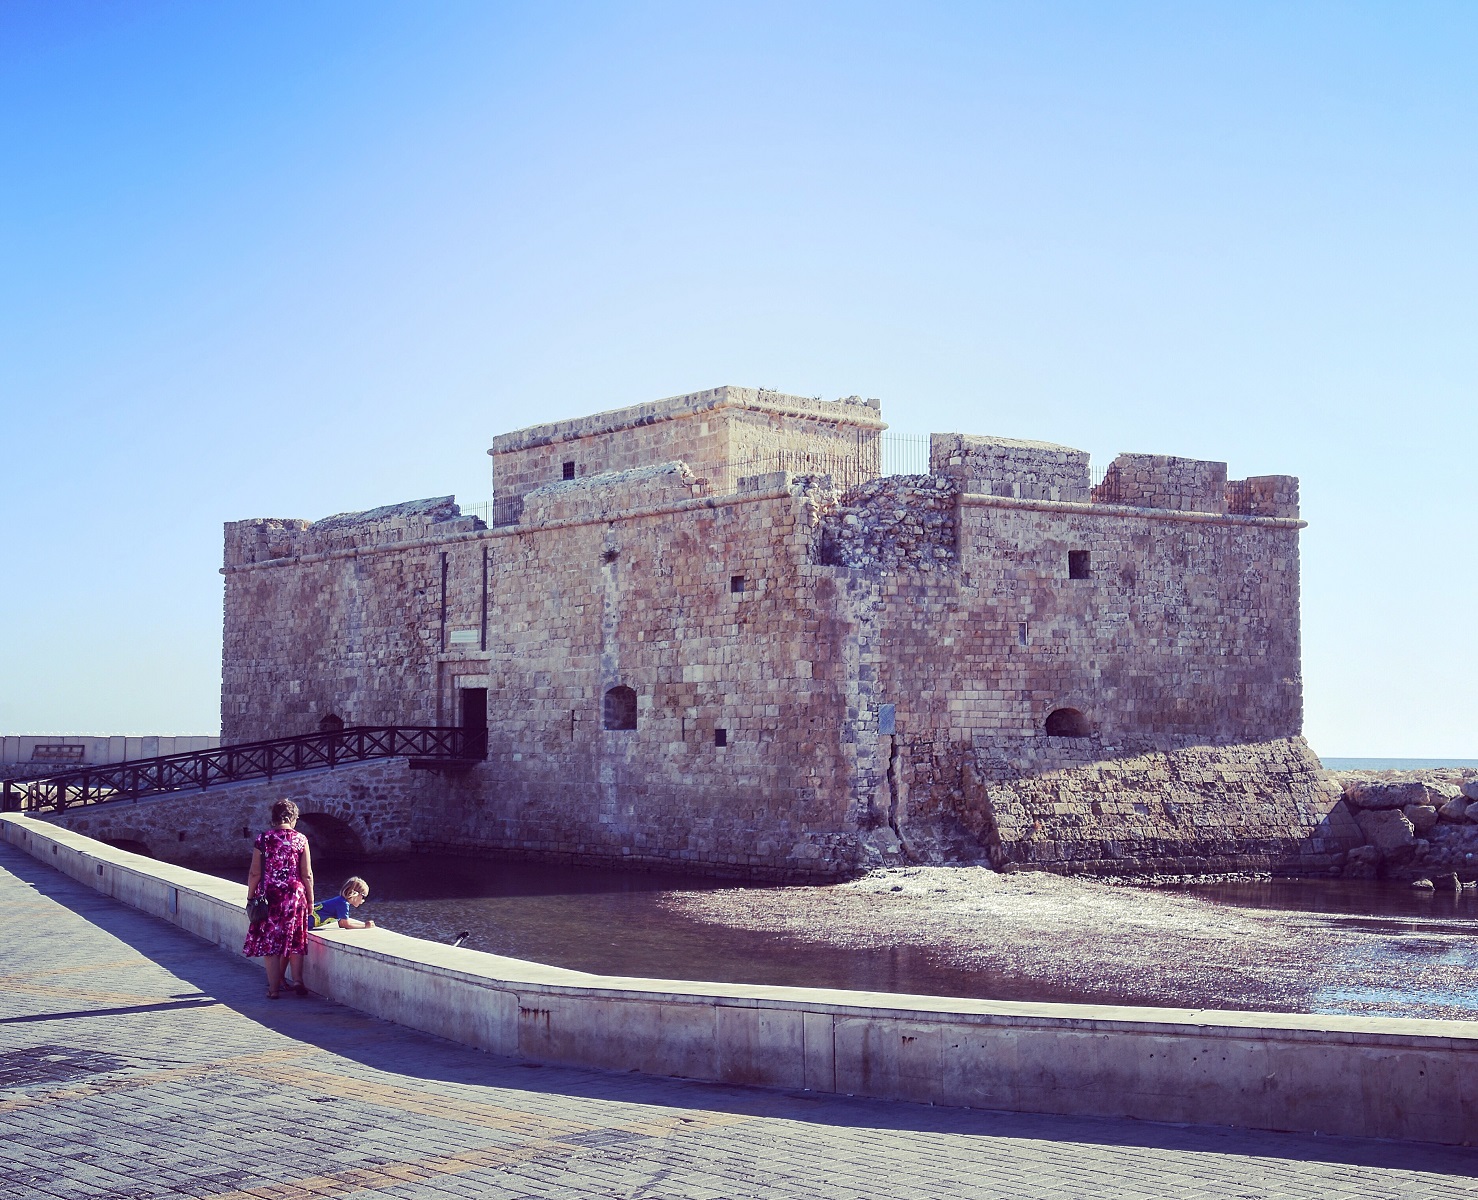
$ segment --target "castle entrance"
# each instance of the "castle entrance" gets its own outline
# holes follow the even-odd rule
[[[459,689],[460,725],[467,735],[467,753],[469,757],[485,758],[487,753],[488,709],[488,689],[484,687],[465,687]]]

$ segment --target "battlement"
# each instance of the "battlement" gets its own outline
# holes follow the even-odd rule
[[[930,435],[930,473],[958,480],[965,491],[980,494],[1043,500],[1087,502],[1090,492],[1089,453],[1072,448],[1043,442],[952,434]]]
[[[486,527],[480,519],[462,514],[452,495],[390,505],[355,513],[340,513],[314,522],[298,519],[264,518],[224,523],[224,565],[229,568],[254,563],[369,546],[393,544]]]
[[[1117,456],[1107,469],[1102,482],[1092,492],[1093,502],[1151,508],[1219,514],[1296,518],[1298,514],[1298,479],[1290,476],[1266,476],[1228,481],[1226,463],[1167,456],[1124,453]]]

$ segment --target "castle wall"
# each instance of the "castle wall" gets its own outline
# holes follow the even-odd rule
[[[876,470],[878,433],[884,426],[875,403],[852,398],[831,402],[746,388],[723,387],[587,417],[532,427],[497,437],[492,445],[495,525],[518,521],[524,497],[531,491],[562,480],[568,463],[575,479],[673,461],[685,462],[717,492],[731,492],[748,465],[751,473],[782,469],[803,473],[800,464],[784,458],[865,456]]]
[[[322,718],[332,713],[348,724],[432,725],[440,722],[437,687],[443,625],[441,618],[441,555],[446,552],[460,579],[478,553],[456,546],[456,538],[474,534],[483,523],[460,515],[447,499],[412,503],[319,522],[249,521],[227,524],[223,637],[222,739],[225,744],[313,732]]]
[[[440,541],[344,546],[328,557],[234,565],[227,572],[227,641],[224,693],[231,742],[306,731],[330,710],[348,723],[456,723],[459,687],[488,688],[490,744],[488,761],[418,802],[416,839],[423,844],[486,847],[568,859],[604,858],[782,876],[837,873],[854,865],[857,781],[870,766],[873,746],[859,747],[849,734],[857,678],[843,666],[854,633],[835,602],[830,572],[813,563],[819,513],[814,490],[783,473],[751,480],[733,497],[710,498],[681,463],[554,484],[527,494],[524,525],[451,535]],[[637,729],[604,729],[604,692],[619,684],[637,693]],[[440,594],[442,555],[446,562],[445,641]]]
[[[949,434],[930,435],[930,469],[932,474],[954,478],[967,493],[1034,499],[1087,502],[1090,490],[1089,453],[1068,447],[1039,442]]]
[[[840,481],[770,472],[716,486],[710,466],[649,458],[690,435],[819,454],[816,412],[737,407],[734,388],[499,438],[494,459],[517,465],[569,445],[605,445],[644,463],[562,479],[523,477],[511,522],[487,529],[438,500],[317,522],[245,522],[228,527],[223,737],[232,742],[311,730],[327,712],[358,724],[458,724],[464,688],[488,691],[489,759],[418,798],[413,841],[551,857],[695,866],[752,875],[834,874],[871,861],[981,859],[1063,869],[1139,869],[1139,862],[1329,865],[1331,799],[1301,742],[1297,481],[1278,476],[1227,483],[1224,464],[1121,455],[1114,478],[1139,504],[1086,503],[1087,455],[1067,447],[947,434],[932,439],[936,475]],[[636,729],[605,728],[606,691],[633,690]],[[830,425],[856,448],[881,422]],[[1130,798],[1110,814],[1108,792]]]

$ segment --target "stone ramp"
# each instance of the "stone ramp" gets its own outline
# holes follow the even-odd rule
[[[643,1197],[696,1200],[809,1197],[1011,1198],[1317,1195],[1329,1199],[1478,1196],[1478,1154],[1425,1145],[977,1111],[735,1087],[516,1063],[386,1023],[318,998],[265,1001],[261,969],[171,926],[103,896],[0,842],[0,902],[8,915],[0,1006],[0,1195],[77,1200],[146,1200],[167,1196],[286,1200],[302,1197]]]

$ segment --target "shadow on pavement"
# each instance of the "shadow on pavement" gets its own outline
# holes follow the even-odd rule
[[[1131,1120],[998,1112],[710,1083],[523,1062],[492,1055],[375,1018],[318,996],[266,1001],[262,967],[90,889],[13,847],[0,842],[0,868],[198,989],[188,996],[176,994],[128,1011],[219,1005],[291,1039],[385,1073],[419,1080],[796,1121],[837,1127],[866,1128],[1118,1147],[1154,1148],[1193,1154],[1225,1154],[1269,1159],[1270,1171],[1279,1159],[1478,1177],[1478,1151],[1428,1144],[1162,1124]],[[39,1029],[46,1020],[84,1015],[82,1011],[10,1018]]]

